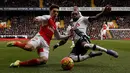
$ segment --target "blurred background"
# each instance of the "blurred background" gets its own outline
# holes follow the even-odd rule
[[[107,34],[107,39],[129,39],[130,37],[130,15],[130,1],[128,0],[0,0],[0,38],[30,38],[34,36],[38,31],[39,30],[39,26],[36,25],[38,24],[33,23],[33,18],[36,16],[49,14],[48,7],[53,4],[56,4],[60,6],[60,11],[57,22],[58,22],[59,26],[59,30],[61,34],[65,34],[64,33],[69,24],[69,22],[71,18],[70,16],[72,9],[73,6],[78,6],[80,9],[83,16],[93,16],[100,12],[101,12],[102,7],[107,6],[105,5],[110,5],[114,8],[115,6],[116,10],[112,9],[112,12],[108,14],[104,15],[98,19],[92,22],[90,26],[89,25],[88,33],[91,37],[91,39],[101,39],[101,32],[102,26],[104,23],[104,21],[107,25],[111,25],[110,28],[115,29],[127,29],[125,30],[110,30],[106,32]],[[97,7],[97,11],[96,9]],[[84,9],[81,9],[82,8]],[[85,10],[86,9],[88,10]]]

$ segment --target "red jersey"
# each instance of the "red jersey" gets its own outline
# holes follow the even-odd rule
[[[103,30],[106,30],[107,29],[107,25],[105,24],[103,24]]]
[[[48,44],[49,46],[50,44],[50,42],[54,33],[54,32],[56,29],[56,25],[54,19],[48,15],[44,20],[48,22],[43,26],[42,24],[40,27],[40,29],[39,33],[44,39]],[[42,16],[43,19],[45,16]]]

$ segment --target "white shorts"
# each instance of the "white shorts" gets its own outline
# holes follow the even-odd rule
[[[34,48],[37,49],[37,50],[39,57],[46,57],[48,60],[49,52],[49,47],[47,43],[42,36],[41,36],[39,33],[35,35],[34,38],[33,38],[27,43],[33,45]]]
[[[103,35],[106,35],[106,30],[103,30]]]

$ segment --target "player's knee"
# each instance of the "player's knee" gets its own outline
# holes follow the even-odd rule
[[[24,48],[29,51],[35,50],[34,49],[33,45],[29,44],[27,44],[27,46],[26,44]]]
[[[94,44],[89,44],[88,43],[84,44],[85,47],[90,48],[93,50],[97,49],[96,48],[96,45]]]
[[[89,44],[89,47],[93,49],[91,50],[96,50],[96,45],[94,44]]]
[[[86,48],[90,48],[89,43],[85,42],[82,42],[81,45]]]
[[[39,59],[41,63],[42,64],[46,64],[48,60],[48,57],[47,59],[44,55],[43,57],[40,57]]]

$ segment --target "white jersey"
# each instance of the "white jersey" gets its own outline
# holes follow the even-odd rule
[[[89,25],[90,24],[88,20],[89,17],[82,16],[75,22],[73,22],[73,27],[75,27],[81,31],[85,34],[86,34],[87,28]],[[79,40],[80,37],[74,32],[75,33],[74,38],[74,40]]]
[[[68,35],[72,33],[70,31],[72,27],[69,25],[66,30],[65,34]]]

